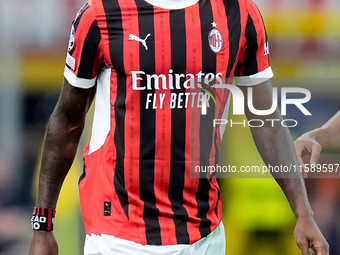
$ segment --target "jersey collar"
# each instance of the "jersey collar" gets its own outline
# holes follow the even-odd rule
[[[179,9],[183,9],[187,7],[191,6],[197,3],[200,0],[144,0],[148,3],[154,6],[159,7],[165,9],[170,9],[174,10]]]

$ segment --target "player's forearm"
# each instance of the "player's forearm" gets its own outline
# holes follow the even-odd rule
[[[48,124],[44,141],[44,145],[39,180],[39,186],[36,207],[55,208],[61,187],[64,180],[73,162],[77,149],[79,141],[84,125],[84,119],[81,118],[75,122],[70,122],[65,114],[59,112],[57,108],[52,115]]]
[[[277,166],[286,166],[290,169],[296,169],[289,172],[280,171],[272,173],[273,176],[284,192],[291,206],[296,217],[308,216],[312,216],[312,211],[309,204],[305,187],[302,175],[299,170],[299,166],[290,134],[288,128],[284,127],[281,125],[276,125],[272,128],[271,124],[260,128],[255,127],[251,129],[254,140],[258,150],[266,165]],[[270,118],[277,119],[282,119],[278,111],[277,110]]]
[[[275,178],[275,175],[274,177],[280,186],[284,193],[294,213],[296,218],[305,217],[313,217],[313,212],[309,203],[304,182],[303,178],[294,178],[296,177],[290,178]]]

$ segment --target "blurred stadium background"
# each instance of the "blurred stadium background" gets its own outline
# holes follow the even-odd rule
[[[0,0],[0,210],[0,255],[14,255],[27,254],[31,235],[30,220],[36,189],[36,171],[46,122],[54,107],[63,81],[64,62],[69,35],[71,22],[84,0]],[[265,21],[270,42],[271,64],[275,73],[274,86],[292,86],[308,88],[311,92],[312,98],[307,107],[314,116],[304,117],[295,109],[288,109],[288,116],[299,120],[299,126],[290,130],[294,138],[306,131],[320,126],[340,109],[340,0],[254,0],[261,10]],[[294,217],[279,188],[272,179],[220,179],[223,190],[224,210],[224,221],[227,232],[227,253],[239,255],[248,254],[271,254],[298,255],[299,251],[293,240]],[[84,234],[78,199],[77,182],[82,170],[82,158],[79,154],[66,181],[58,204],[55,231],[59,243],[61,255],[81,254]],[[306,181],[316,220],[331,245],[331,255],[340,255],[340,179],[310,179]],[[262,164],[257,153],[247,128],[229,128],[225,139],[228,143],[225,147],[227,162],[234,166]],[[320,162],[339,163],[340,155],[324,155]],[[87,127],[80,148],[80,152],[85,145],[89,132]]]

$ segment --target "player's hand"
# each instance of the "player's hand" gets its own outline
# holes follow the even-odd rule
[[[316,251],[316,255],[329,255],[329,246],[315,222],[313,217],[298,217],[294,232],[295,240],[303,255],[310,255],[309,248]]]
[[[305,168],[304,162],[302,158],[305,154],[310,154],[311,156],[310,161],[310,165],[316,165],[319,159],[320,154],[322,149],[322,147],[315,139],[311,134],[312,133],[308,132],[299,137],[294,143],[295,148],[297,156],[300,165],[304,170]],[[304,177],[308,177],[305,174]]]
[[[31,242],[29,253],[29,255],[57,255],[58,253],[58,246],[55,238],[53,232],[39,231],[33,231],[33,236]]]

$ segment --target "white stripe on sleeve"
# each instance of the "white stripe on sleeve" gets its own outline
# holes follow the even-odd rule
[[[77,77],[66,65],[64,71],[64,76],[69,83],[70,84],[75,87],[83,88],[86,89],[90,88],[94,86],[96,82],[96,77],[92,79],[86,79]]]
[[[264,70],[256,74],[248,76],[238,76],[234,77],[235,84],[239,86],[252,86],[257,85],[264,82],[268,80],[274,76],[274,74],[271,67],[269,67]]]

